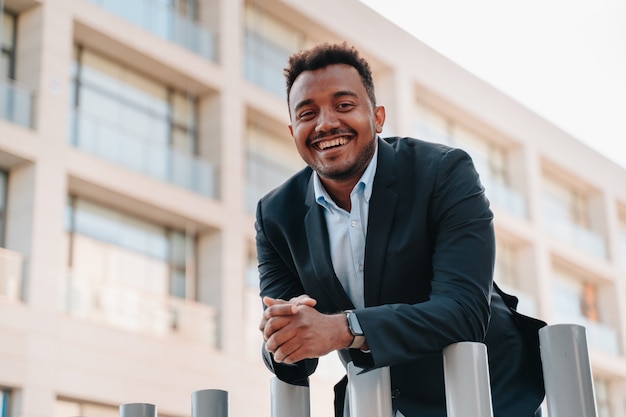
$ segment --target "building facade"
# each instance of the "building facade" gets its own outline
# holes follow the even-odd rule
[[[156,403],[160,416],[188,416],[192,391],[209,388],[229,391],[231,416],[270,415],[269,374],[260,360],[260,316],[254,238],[254,210],[257,199],[303,166],[289,135],[282,70],[290,53],[322,41],[347,41],[357,46],[372,63],[379,102],[388,108],[384,135],[414,136],[466,148],[473,157],[495,211],[498,248],[495,280],[520,297],[520,310],[554,323],[577,323],[586,326],[600,417],[626,417],[626,171],[421,43],[356,0],[318,0],[314,6],[295,0],[2,0],[0,84],[0,417],[117,416],[119,404],[137,402]],[[331,415],[333,385],[343,373],[334,357],[325,359],[312,379],[311,400],[314,417]]]

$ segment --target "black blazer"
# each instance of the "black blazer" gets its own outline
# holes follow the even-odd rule
[[[364,272],[365,308],[355,310],[371,352],[348,351],[355,364],[366,368],[391,366],[393,404],[407,417],[445,417],[442,353],[444,347],[459,341],[479,341],[487,344],[495,417],[531,417],[540,404],[544,394],[537,333],[543,322],[515,313],[516,298],[502,293],[492,282],[495,247],[493,216],[471,159],[464,151],[413,139],[395,137],[378,140],[378,162],[370,201]],[[323,211],[315,201],[311,168],[305,168],[258,202],[256,226],[261,295],[286,299],[306,293],[318,301],[316,308],[325,314],[355,308],[334,273]],[[316,360],[306,360],[294,365],[279,364],[264,350],[265,363],[282,381],[305,385],[316,366]],[[337,386],[336,411],[340,416],[345,381]]]

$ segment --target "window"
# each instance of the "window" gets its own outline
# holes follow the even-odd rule
[[[80,148],[125,167],[180,186],[209,195],[213,194],[214,175],[208,162],[198,157],[197,97],[190,93],[171,88],[95,53],[76,46],[73,67],[73,91],[72,98],[73,116],[70,142]]]
[[[0,247],[4,247],[6,217],[7,203],[8,181],[8,173],[5,171],[0,169]]]
[[[0,417],[11,417],[12,399],[12,389],[8,388],[4,388],[0,387]]]
[[[304,33],[292,28],[275,18],[267,14],[263,10],[253,7],[246,7],[245,54],[245,75],[248,80],[260,86],[281,97],[286,97],[286,90],[283,71],[290,55],[305,46],[306,40]]]
[[[5,10],[3,13],[1,29],[2,27],[2,38],[0,66],[0,78],[5,78],[14,79],[15,65],[16,28],[16,16]]]
[[[246,131],[247,142],[247,160],[246,165],[247,187],[246,205],[249,212],[254,213],[259,199],[272,189],[279,185],[303,167],[304,163],[301,159],[293,142],[286,138],[282,138],[270,131],[253,124],[249,124]]]
[[[209,2],[200,2],[196,0],[136,0],[131,3],[123,2],[116,0],[91,0],[95,3],[124,19],[166,40],[171,41],[215,62],[216,58],[216,37],[214,31],[199,22],[197,17],[202,15],[199,9],[200,5],[210,7]]]
[[[568,184],[561,182],[555,178],[549,176],[545,178],[543,194],[544,222],[546,228],[556,236],[577,246],[598,257],[607,257],[606,245],[603,237],[592,228],[591,202],[589,195],[580,189]]]
[[[594,378],[593,380],[595,397],[597,406],[597,417],[611,417],[610,404],[610,384],[608,380],[603,378]]]
[[[196,271],[196,235],[167,227],[76,197],[70,197],[66,209],[66,231],[64,248],[68,266],[62,297],[62,309],[74,317],[97,323],[103,323],[128,330],[162,335],[172,333],[214,344],[216,339],[215,324],[216,312],[212,307],[201,302]]]
[[[558,266],[554,272],[552,297],[554,301],[555,321],[561,323],[570,323],[582,325],[586,328],[587,336],[590,347],[612,354],[619,354],[619,349],[618,333],[613,324],[615,312],[613,307],[616,302],[613,288],[599,285],[592,280],[578,275]]]
[[[70,198],[67,208],[66,226],[71,240],[70,266],[85,274],[97,275],[95,264],[99,265],[106,271],[111,272],[117,268],[116,276],[102,277],[125,281],[119,284],[146,292],[154,296],[167,294],[186,299],[194,296],[188,292],[195,258],[195,237],[189,236],[184,232],[167,228],[78,198]],[[96,262],[94,258],[99,258],[101,262]]]
[[[245,320],[245,331],[246,353],[249,358],[258,358],[259,347],[263,341],[262,336],[258,329],[258,324],[261,319],[263,310],[261,300],[259,293],[259,285],[258,264],[255,251],[249,251],[248,262],[246,269],[244,292]]]
[[[452,145],[453,140],[449,133],[450,128],[448,119],[443,114],[439,113],[420,102],[417,102],[415,109],[416,118],[415,125],[415,136],[420,139],[427,141],[435,142]]]
[[[622,218],[619,223],[618,238],[618,243],[619,247],[618,252],[619,260],[619,264],[623,270],[626,270],[626,219]]]
[[[119,417],[119,407],[104,405],[81,401],[58,399],[55,404],[53,415],[53,417],[82,416],[107,417]]]

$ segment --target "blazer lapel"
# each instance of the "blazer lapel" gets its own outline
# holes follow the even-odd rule
[[[327,228],[322,208],[315,200],[315,196],[312,175],[309,184],[307,194],[306,203],[308,207],[308,211],[304,218],[304,221],[310,257],[318,285],[325,290],[330,300],[335,304],[334,309],[339,310],[353,309],[354,306],[334,272],[330,252],[330,248]],[[306,279],[309,277],[304,277],[301,279]]]
[[[383,280],[383,272],[392,223],[398,194],[390,186],[395,180],[395,153],[391,145],[384,141],[379,139],[378,143],[379,149],[378,161],[373,185],[373,189],[369,208],[364,271],[364,297],[366,306],[378,305],[381,285]]]

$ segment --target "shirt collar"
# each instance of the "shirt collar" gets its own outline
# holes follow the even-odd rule
[[[376,171],[378,158],[378,139],[376,139],[375,151],[373,156],[362,176],[355,186],[354,189],[361,187],[363,188],[363,194],[365,202],[368,203],[371,197],[373,187],[373,183]],[[336,205],[324,187],[317,172],[313,171],[313,182],[315,197],[318,204],[325,208],[330,209],[332,206],[336,207]]]

